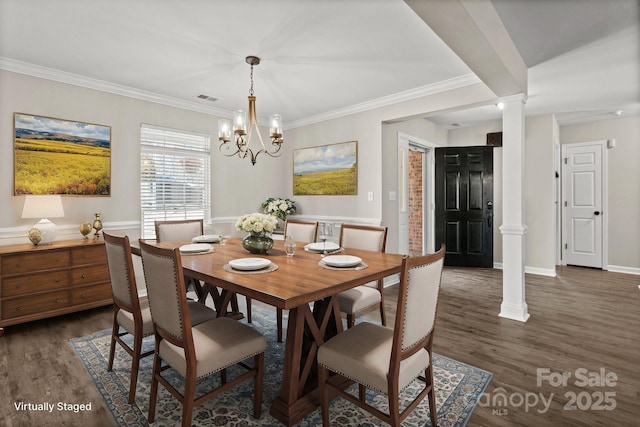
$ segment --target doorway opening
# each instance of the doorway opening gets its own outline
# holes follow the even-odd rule
[[[400,253],[416,256],[434,252],[435,239],[434,224],[434,191],[435,187],[434,150],[437,145],[403,133],[398,133],[398,144],[399,198],[399,229],[398,246]]]

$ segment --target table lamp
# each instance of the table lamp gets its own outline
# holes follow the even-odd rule
[[[41,218],[40,221],[33,226],[29,233],[30,240],[36,245],[39,243],[47,244],[53,242],[57,235],[57,226],[47,218],[64,217],[64,212],[61,195],[26,195],[22,213],[22,218]],[[38,238],[38,233],[35,229],[39,231],[40,240]]]

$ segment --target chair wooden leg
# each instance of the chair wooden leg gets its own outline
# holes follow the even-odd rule
[[[185,386],[183,398],[183,412],[182,427],[191,427],[192,414],[195,404],[195,393],[196,377],[195,372],[191,372],[187,371],[187,377],[185,381]]]
[[[393,427],[400,427],[400,419],[399,396],[399,391],[396,383],[391,385],[388,397],[389,407],[390,425]]]
[[[330,427],[329,414],[329,400],[328,389],[326,385],[326,381],[328,380],[328,370],[322,366],[318,365],[318,378],[319,392],[321,403],[322,423],[323,427]]]
[[[108,366],[108,372],[112,371],[115,353],[116,337],[119,330],[119,326],[117,320],[117,312],[118,311],[114,310],[113,322],[111,339]]]
[[[279,308],[277,308],[277,342],[283,342],[283,310]]]
[[[157,376],[160,375],[160,368],[161,362],[160,358],[158,354],[159,349],[156,343],[156,348],[154,354],[154,359],[153,366],[151,387],[150,391],[149,412],[148,419],[149,423],[154,423],[156,403],[157,398],[158,384]],[[160,340],[158,336],[156,336],[156,340]]]
[[[258,419],[261,415],[262,404],[263,390],[264,362],[264,352],[254,356],[254,365],[256,369],[256,374],[254,382],[254,418]]]
[[[359,399],[360,401],[365,402],[366,400],[366,388],[364,385],[360,384],[358,384],[359,394],[358,392]]]
[[[248,323],[252,323],[252,301],[250,297],[246,297],[246,305],[247,317],[247,321]]]
[[[350,328],[354,326],[355,324],[355,315],[353,314],[347,314],[347,328]]]
[[[385,311],[384,290],[384,284],[382,280],[378,282],[378,292],[379,290],[381,296],[380,307],[380,312],[381,322],[383,326],[386,326],[386,315]]]
[[[220,371],[221,383],[223,385],[227,383],[227,369],[225,368]]]
[[[134,342],[132,358],[131,374],[130,383],[130,389],[128,401],[129,404],[133,404],[135,400],[135,396],[139,369],[139,365],[142,351],[142,334],[134,336]]]
[[[435,395],[434,387],[433,374],[433,366],[434,365],[430,364],[425,373],[425,378],[428,382],[428,386],[432,388],[430,390],[428,393],[429,406],[431,423],[433,427],[437,427],[437,411]]]

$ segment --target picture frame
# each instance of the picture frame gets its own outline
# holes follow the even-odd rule
[[[54,194],[78,196],[111,196],[111,127],[103,125],[22,113],[14,113],[14,196],[33,194]]]
[[[357,140],[339,143],[296,149],[293,154],[293,195],[358,195],[357,177],[358,173],[357,164]]]

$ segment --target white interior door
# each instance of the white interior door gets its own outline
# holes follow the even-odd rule
[[[604,170],[605,141],[588,143],[568,144],[563,146],[564,206],[564,263],[574,265],[599,268],[603,268],[604,240],[604,225],[605,207],[603,170]]]

